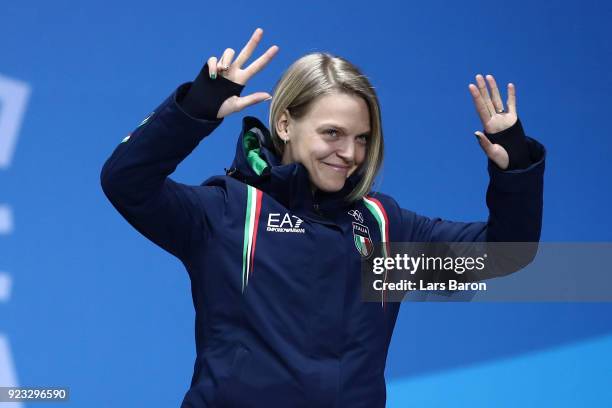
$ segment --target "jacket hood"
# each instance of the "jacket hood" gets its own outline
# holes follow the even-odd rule
[[[242,127],[237,142],[235,156],[230,169],[226,170],[227,174],[267,193],[290,209],[309,209],[316,203],[321,209],[342,207],[350,205],[344,198],[356,187],[362,177],[361,172],[356,171],[348,177],[343,188],[339,192],[328,193],[317,189],[313,194],[311,190],[309,175],[308,171],[303,164],[299,163],[282,164],[282,158],[276,154],[270,132],[260,120],[252,116],[245,116],[242,122]]]

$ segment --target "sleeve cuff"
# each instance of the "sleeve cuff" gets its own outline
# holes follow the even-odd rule
[[[491,184],[496,190],[508,192],[531,191],[541,188],[545,166],[546,148],[535,139],[525,136],[530,159],[533,163],[524,169],[504,170],[500,169],[495,163],[488,159],[488,170]]]
[[[218,111],[220,107],[226,99],[234,95],[239,96],[245,86],[234,82],[220,75],[214,79],[210,78],[208,64],[206,63],[195,80],[187,88],[184,94],[179,95],[177,101],[183,110],[191,116],[199,119],[216,120]]]
[[[485,132],[485,134],[491,143],[501,145],[507,151],[509,158],[509,164],[507,170],[524,169],[530,166],[533,162],[531,159],[530,153],[526,137],[520,118],[517,117],[516,122],[508,128],[502,131],[492,134]]]
[[[199,142],[202,138],[211,133],[214,129],[220,125],[222,119],[211,120],[195,118],[186,113],[177,102],[180,95],[185,92],[190,83],[188,82],[180,85],[156,108],[145,124],[140,126],[135,130],[140,130],[151,125],[155,121],[161,122],[160,126],[173,129],[177,136],[174,138],[175,142],[190,144]]]

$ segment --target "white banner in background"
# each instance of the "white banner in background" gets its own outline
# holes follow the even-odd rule
[[[30,93],[30,88],[28,84],[24,82],[8,78],[0,74],[0,168],[5,168],[9,166],[15,149],[18,135],[26,108]]]
[[[17,142],[19,132],[30,94],[30,87],[27,83],[9,78],[0,74],[0,169],[4,169],[10,166]],[[0,386],[18,386],[9,340],[5,334],[0,333]],[[0,203],[0,235],[10,235],[13,231],[13,220],[11,208],[7,205]],[[11,277],[8,273],[0,271],[0,303],[6,303],[10,300],[12,282]],[[0,403],[0,407],[7,406],[14,408],[22,408],[23,404],[19,402]]]

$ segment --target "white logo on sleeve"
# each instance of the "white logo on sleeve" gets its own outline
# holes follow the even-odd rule
[[[272,232],[280,232],[301,233],[305,233],[305,229],[300,227],[304,220],[296,216],[287,214],[285,212],[283,216],[281,213],[269,213],[267,223],[267,231]]]

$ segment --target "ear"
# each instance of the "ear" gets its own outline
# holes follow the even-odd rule
[[[290,120],[290,116],[289,112],[286,108],[283,113],[279,116],[275,124],[275,129],[277,134],[283,139],[287,139],[288,137],[288,129]]]

